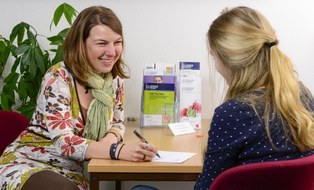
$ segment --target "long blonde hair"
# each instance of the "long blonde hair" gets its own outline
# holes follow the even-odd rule
[[[208,40],[210,49],[216,52],[224,65],[230,70],[231,78],[225,99],[243,97],[253,106],[262,99],[265,104],[265,111],[263,116],[268,136],[271,142],[271,136],[269,126],[269,121],[277,116],[281,119],[285,132],[288,129],[293,141],[300,151],[305,151],[314,148],[314,123],[313,112],[308,105],[311,94],[298,80],[297,74],[294,70],[292,62],[278,47],[278,40],[275,32],[265,17],[255,10],[247,7],[237,7],[223,12],[211,25],[208,32]],[[257,96],[251,93],[260,88],[266,89],[263,96]]]

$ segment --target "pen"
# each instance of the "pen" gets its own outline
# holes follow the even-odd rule
[[[134,129],[134,134],[140,139],[144,142],[148,144],[150,143],[140,134],[135,130]],[[157,152],[156,154],[160,159],[160,156]]]

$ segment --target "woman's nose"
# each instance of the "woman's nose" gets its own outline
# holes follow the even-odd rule
[[[116,54],[115,50],[115,46],[112,44],[108,44],[105,50],[105,54],[108,56],[115,56]]]

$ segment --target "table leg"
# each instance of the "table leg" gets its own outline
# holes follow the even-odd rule
[[[118,180],[116,181],[115,182],[115,189],[117,190],[121,190],[121,182],[122,181]]]
[[[90,190],[99,190],[99,179],[96,175],[90,174]]]

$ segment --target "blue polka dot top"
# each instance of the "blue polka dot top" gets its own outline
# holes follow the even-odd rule
[[[274,146],[270,142],[264,127],[264,118],[259,116],[263,116],[263,108],[257,107],[256,108],[259,117],[250,105],[237,100],[228,100],[215,109],[209,132],[209,138],[202,171],[194,187],[195,190],[208,190],[208,189],[215,178],[223,171],[234,166],[260,162],[272,161],[294,159],[304,157],[313,154],[314,151],[310,151],[301,153],[293,144],[282,129],[282,125],[278,118],[269,121],[270,129]],[[314,103],[311,101],[310,109],[314,110]]]

